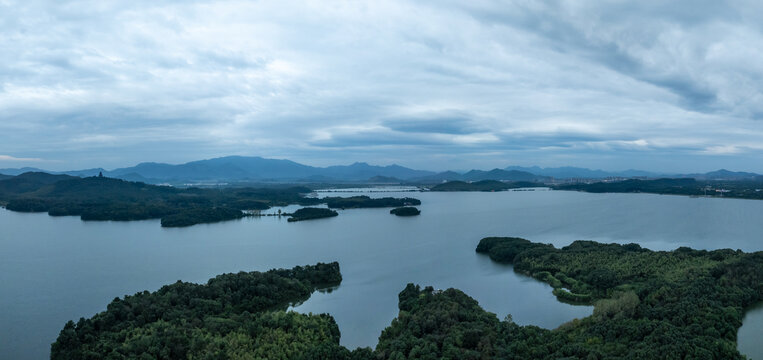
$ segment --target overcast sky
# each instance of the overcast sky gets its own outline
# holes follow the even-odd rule
[[[115,168],[147,161],[176,163],[228,155],[250,155],[288,159],[319,166],[365,161],[376,165],[396,164],[432,170],[504,167],[508,165],[579,166],[617,170],[632,168],[661,171],[706,171],[721,168],[763,172],[763,8],[761,1],[387,1],[68,1],[0,0],[0,167],[31,166],[56,170],[96,167]]]

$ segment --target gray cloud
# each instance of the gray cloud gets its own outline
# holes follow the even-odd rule
[[[733,163],[744,169],[763,172],[763,49],[763,26],[757,18],[763,6],[753,1],[600,2],[596,1],[497,2],[324,2],[176,1],[164,2],[28,1],[0,0],[0,153],[13,158],[50,159],[61,168],[128,165],[142,161],[178,162],[231,154],[283,157],[318,165],[366,161],[438,168],[518,165],[583,165],[601,168],[641,167],[657,170],[685,166],[691,170],[707,170]],[[0,166],[20,164],[0,158]]]
[[[426,133],[462,135],[480,132],[484,132],[488,129],[482,128],[465,113],[459,111],[451,112],[445,112],[438,114],[433,114],[385,119],[382,123],[382,125],[395,131],[417,133]]]
[[[702,1],[694,2],[661,2],[657,1],[600,3],[592,2],[566,2],[546,1],[505,8],[498,11],[491,7],[466,8],[468,12],[482,21],[496,23],[525,31],[539,37],[557,51],[592,61],[626,76],[664,88],[681,97],[681,105],[690,110],[731,112],[745,100],[725,94],[732,91],[733,83],[721,78],[751,71],[738,65],[733,68],[723,61],[736,58],[745,45],[738,44],[727,53],[713,53],[716,47],[734,43],[740,34],[748,36],[749,41],[761,44],[759,23],[748,15],[763,10],[759,3]],[[760,93],[762,87],[756,86],[755,92]]]
[[[33,158],[17,158],[12,156],[0,154],[0,161],[19,162],[38,162],[43,161],[43,159]]]

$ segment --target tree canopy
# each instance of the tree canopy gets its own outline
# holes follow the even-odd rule
[[[317,219],[337,216],[339,214],[335,211],[330,209],[324,208],[314,208],[309,207],[303,208],[297,210],[288,218],[288,222],[302,221],[305,220]]]
[[[311,189],[299,186],[263,188],[223,188],[219,189],[185,188],[152,185],[99,176],[83,178],[42,173],[26,173],[0,181],[0,205],[5,205],[8,210],[23,212],[46,212],[52,216],[79,216],[83,220],[109,220],[124,221],[154,219],[160,219],[163,227],[180,227],[238,219],[247,215],[243,211],[268,209],[273,206],[284,206],[294,204],[307,206],[328,203],[329,207],[336,208],[389,207],[408,205],[419,205],[421,201],[411,198],[388,198],[374,199],[367,196],[318,198],[305,196]],[[337,215],[325,213],[320,217],[313,210],[313,215],[292,217],[292,221]]]
[[[291,359],[318,359],[322,358],[347,359],[369,353],[369,349],[359,349],[354,354],[339,344],[340,332],[333,318],[326,314],[308,315],[285,311],[289,304],[306,300],[317,287],[338,285],[341,281],[338,262],[258,272],[219,275],[204,285],[180,282],[165,286],[155,292],[144,292],[112,301],[105,311],[91,318],[67,322],[51,348],[51,359]]]
[[[390,210],[390,214],[393,214],[397,216],[415,216],[420,214],[420,210],[414,207],[399,207],[394,209]]]
[[[394,207],[413,205],[420,205],[421,201],[417,199],[408,197],[400,198],[387,197],[379,198],[373,198],[363,195],[343,198],[341,197],[327,197],[323,199],[330,208],[348,209],[349,208],[371,208]]]
[[[341,280],[338,263],[257,272],[220,275],[203,285],[178,282],[151,293],[147,291],[113,301],[106,310],[89,319],[67,322],[51,349],[51,359],[443,359],[552,359],[573,358],[598,359],[744,359],[736,349],[736,336],[745,309],[763,300],[763,252],[747,253],[727,249],[710,251],[681,248],[671,251],[652,251],[635,244],[603,244],[590,241],[576,241],[561,249],[519,238],[490,237],[480,241],[476,251],[490,255],[493,260],[513,264],[515,270],[550,284],[559,300],[594,304],[593,315],[566,323],[553,330],[515,324],[509,315],[502,321],[480,307],[476,301],[457,289],[440,290],[408,284],[399,295],[399,314],[381,334],[375,351],[367,348],[351,351],[339,345],[340,331],[330,315],[307,315],[284,311],[289,304],[305,300],[317,287],[338,285]]]

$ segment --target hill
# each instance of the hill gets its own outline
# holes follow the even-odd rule
[[[543,186],[545,185],[533,182],[504,182],[493,180],[483,180],[481,181],[474,182],[452,181],[440,184],[439,184],[431,188],[430,191],[439,191],[443,192],[450,191],[500,191],[517,188],[534,187]]]
[[[658,177],[659,173],[631,169],[623,171],[614,171],[594,170],[586,168],[574,167],[554,167],[544,168],[536,166],[531,167],[509,166],[504,170],[516,170],[523,171],[543,176],[553,177],[559,179],[571,179],[575,178],[594,179],[600,179],[612,177]]]
[[[128,174],[134,174],[153,181],[181,181],[185,180],[202,181],[245,181],[300,181],[323,182],[364,181],[375,176],[404,179],[432,174],[432,172],[415,170],[396,165],[384,166],[375,166],[364,163],[356,163],[346,166],[332,166],[324,168],[308,166],[288,160],[268,159],[257,157],[229,156],[213,159],[196,161],[178,165],[155,163],[143,163],[133,167],[119,169],[104,173],[108,176],[117,177],[122,177]]]
[[[747,172],[739,172],[731,171],[724,169],[719,170],[710,172],[702,174],[693,174],[685,175],[685,177],[691,177],[700,180],[742,180],[755,180],[761,176],[759,174]]]
[[[402,180],[394,177],[380,176],[375,176],[366,180],[365,182],[369,184],[400,184],[404,181]]]
[[[11,169],[0,169],[0,174],[15,175],[31,171],[46,172],[54,174],[64,174],[82,177],[95,176],[101,173],[108,177],[151,183],[221,182],[363,182],[375,177],[400,180],[433,175],[431,171],[416,170],[396,165],[376,166],[361,162],[345,165],[322,167],[314,167],[287,160],[240,156],[229,156],[196,161],[176,165],[152,162],[141,163],[135,166],[116,169],[109,171],[100,168],[57,172],[51,172],[33,168]]]
[[[227,156],[178,164],[170,164],[151,162],[141,163],[135,166],[108,171],[101,168],[54,172],[33,168],[11,169],[0,169],[0,174],[17,175],[27,172],[47,172],[53,174],[63,174],[81,177],[95,176],[101,173],[108,177],[151,183],[172,183],[176,184],[197,183],[305,183],[399,183],[434,184],[446,181],[479,181],[484,180],[548,182],[553,179],[651,178],[665,177],[680,178],[695,178],[699,180],[715,180],[752,181],[762,179],[763,175],[750,172],[736,172],[723,169],[706,173],[684,174],[663,174],[640,170],[608,171],[574,167],[557,167],[553,168],[509,166],[503,169],[498,168],[487,171],[474,169],[467,172],[446,171],[437,173],[430,171],[412,169],[397,165],[377,166],[363,162],[325,167],[316,167],[302,164],[289,160],[242,156]]]
[[[517,181],[540,182],[551,180],[550,178],[523,171],[515,170],[510,170],[494,169],[489,171],[477,170],[471,170],[463,174],[451,171],[448,171],[428,176],[411,179],[411,182],[426,184],[440,183],[446,181],[457,181],[470,182],[487,180],[502,181]]]
[[[50,185],[63,180],[75,179],[76,178],[66,175],[55,175],[42,172],[28,172],[20,175],[3,179],[0,180],[0,199],[4,197],[8,197],[15,194],[28,193],[40,190],[47,185]]]
[[[409,180],[413,182],[427,184],[432,183],[440,183],[446,181],[454,181],[462,179],[462,174],[457,172],[451,171],[446,171],[435,174],[411,179]]]
[[[54,172],[47,171],[42,169],[30,167],[23,167],[21,168],[6,168],[0,169],[0,174],[15,176],[25,173],[30,172],[43,172],[52,173]]]
[[[411,169],[397,165],[381,166],[376,166],[370,165],[364,162],[357,162],[347,166],[331,166],[317,170],[319,174],[326,176],[344,180],[363,180],[378,176],[401,179],[408,179],[431,175],[435,172]]]
[[[489,171],[473,170],[466,173],[462,176],[462,180],[469,181],[491,180],[514,181],[542,181],[549,180],[547,177],[541,176],[527,172],[515,170],[510,170],[494,169]]]

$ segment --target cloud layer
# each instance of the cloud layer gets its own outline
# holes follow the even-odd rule
[[[432,169],[535,165],[572,165],[618,169],[634,167],[656,170],[694,171],[725,167],[763,172],[763,26],[756,15],[763,12],[760,1],[675,1],[671,2],[577,1],[365,2],[281,1],[179,1],[175,2],[29,1],[0,0],[0,148],[0,165],[19,165],[15,158],[46,159],[55,167],[125,166],[142,161],[179,162],[232,154],[287,158],[318,165],[366,161],[382,164],[394,163]]]

